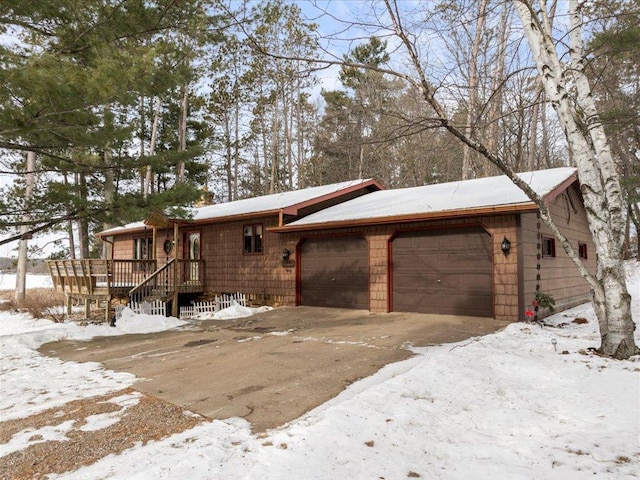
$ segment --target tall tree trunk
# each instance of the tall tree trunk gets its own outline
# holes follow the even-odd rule
[[[468,102],[466,118],[465,131],[466,135],[471,139],[474,135],[474,131],[475,117],[477,113],[478,93],[478,58],[482,37],[486,15],[486,7],[489,0],[481,0],[478,4],[478,10],[476,28],[470,56],[468,87]],[[463,149],[463,161],[462,176],[463,180],[468,179],[473,177],[473,159],[475,152],[471,149],[465,146]]]
[[[112,207],[115,200],[115,178],[111,147],[108,145],[104,151],[104,195],[105,207],[108,214],[112,213]],[[102,247],[102,258],[110,258],[110,250],[111,246],[108,242],[103,242]],[[113,227],[113,225],[108,221],[103,223],[103,231]]]
[[[157,97],[152,125],[151,136],[149,146],[149,150],[148,154],[152,158],[155,154],[155,147],[157,140],[158,127],[161,109],[161,101],[160,97]],[[150,164],[145,167],[145,180],[144,184],[145,188],[143,194],[145,200],[153,190],[154,179],[152,166]]]
[[[24,235],[19,241],[17,265],[16,270],[16,279],[15,300],[17,304],[21,304],[24,300],[26,295],[26,277],[28,262],[28,242],[27,235],[29,231],[29,225],[24,224],[20,228],[20,233]],[[26,159],[26,173],[25,204],[28,210],[33,194],[35,179],[36,157],[35,152],[28,151]],[[30,222],[31,216],[28,212],[23,215],[23,222]]]
[[[278,179],[277,176],[279,164],[279,135],[278,137],[279,127],[278,102],[276,97],[273,108],[273,116],[271,128],[271,158],[269,182],[269,193],[272,194],[276,192],[276,183]]]
[[[262,143],[261,147],[262,153],[262,167],[258,172],[258,181],[259,193],[263,194],[268,192],[271,186],[267,179],[268,185],[264,189],[264,178],[269,178],[266,176],[270,175],[269,151],[268,128],[265,116],[265,112],[263,111],[260,118],[261,128],[261,137]]]
[[[141,161],[145,154],[145,126],[146,121],[145,104],[145,96],[140,94],[139,103],[139,120],[140,124],[139,133],[139,152]],[[140,179],[140,193],[144,196],[146,188],[145,185],[146,176],[145,172],[146,168],[141,167],[139,171]]]
[[[89,227],[86,212],[83,212],[79,217],[77,221],[78,227],[78,238],[80,258],[84,259],[89,258],[90,254],[89,241]],[[88,194],[86,175],[83,173],[79,173],[77,183],[79,186],[79,194],[81,198],[87,198]]]
[[[293,135],[294,127],[293,129],[294,118],[293,109],[295,105],[293,97],[295,92],[290,91],[288,95],[288,100],[284,111],[285,125],[285,134],[287,149],[286,148],[287,162],[287,182],[288,190],[293,190],[294,167],[293,169],[294,162],[293,159]]]
[[[501,109],[503,102],[503,92],[502,85],[504,75],[507,47],[507,41],[511,28],[512,10],[508,4],[503,6],[500,25],[500,29],[497,34],[498,40],[498,49],[494,61],[490,90],[493,94],[489,106],[488,113],[489,125],[486,134],[487,147],[493,151],[497,151],[501,113]],[[483,169],[485,176],[489,174],[487,170]]]
[[[188,84],[183,85],[183,93],[180,106],[180,113],[178,133],[179,146],[178,151],[182,152],[186,151],[187,122],[188,108]],[[180,160],[177,166],[177,170],[176,179],[177,183],[184,183],[185,179],[185,164],[184,160]]]
[[[601,340],[600,353],[617,358],[626,358],[639,352],[633,337],[635,326],[631,316],[631,298],[627,290],[623,266],[624,218],[625,205],[615,163],[598,113],[588,80],[584,72],[582,45],[582,20],[578,0],[569,0],[570,46],[570,59],[569,72],[565,72],[553,43],[551,28],[544,1],[540,0],[540,8],[535,10],[530,1],[514,0],[543,86],[557,114],[564,131],[577,166],[590,229],[594,239],[597,257],[596,283],[592,283],[594,308],[599,321]],[[568,80],[572,81],[577,93],[574,106],[567,85]]]
[[[238,200],[238,178],[239,174],[240,152],[241,145],[240,138],[240,107],[239,102],[236,102],[234,109],[234,142],[233,167],[232,200]]]
[[[67,208],[67,214],[69,218],[66,223],[67,223],[67,231],[69,246],[69,255],[71,259],[76,259],[75,244],[73,222],[70,217],[70,213],[71,213],[69,208]],[[64,177],[64,183],[66,188],[69,189],[68,177],[65,172]]]
[[[529,137],[527,157],[527,167],[530,172],[536,169],[537,145],[538,126],[540,106],[539,102],[541,98],[541,94],[538,94],[534,102],[531,115],[530,122]],[[537,88],[537,82],[534,88]]]
[[[223,113],[223,125],[225,141],[225,169],[228,197],[228,201],[234,201],[233,192],[233,175],[232,171],[233,165],[233,159],[231,129],[228,110]]]
[[[297,76],[296,81],[295,93],[296,99],[295,105],[296,131],[296,148],[297,152],[296,167],[297,179],[296,184],[296,188],[300,189],[304,187],[303,172],[305,159],[304,144],[304,133],[305,131],[303,123],[304,114],[303,114],[306,102],[302,92],[300,78]],[[300,65],[298,61],[298,69]]]

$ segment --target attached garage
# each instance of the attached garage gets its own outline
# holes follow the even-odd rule
[[[392,265],[392,310],[402,312],[414,312],[493,317],[493,286],[492,239],[488,232],[479,226],[444,230],[432,230],[400,233],[391,241]]]
[[[369,309],[369,252],[368,243],[362,236],[348,236],[346,237],[312,238],[304,239],[299,247],[300,280],[299,293],[299,304],[303,305],[363,309]]]

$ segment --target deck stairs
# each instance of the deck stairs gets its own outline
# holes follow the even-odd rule
[[[174,258],[157,269],[129,291],[129,302],[133,304],[139,304],[143,302],[151,302],[158,301],[167,302],[172,299],[176,292],[177,284],[175,280],[175,270],[174,266],[175,260]]]

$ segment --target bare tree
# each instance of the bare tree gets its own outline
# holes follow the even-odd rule
[[[478,60],[486,17],[488,0],[480,0],[478,3],[475,30],[471,47],[471,55],[469,61],[468,92],[468,101],[465,130],[466,135],[473,136],[475,128],[476,118],[478,111],[478,98],[479,94],[478,87]],[[473,178],[472,156],[476,152],[466,146],[463,150],[463,159],[462,178],[465,179]]]

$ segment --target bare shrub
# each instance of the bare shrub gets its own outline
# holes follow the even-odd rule
[[[34,318],[47,318],[57,322],[62,322],[64,318],[64,296],[52,289],[40,288],[26,290],[25,299],[17,305],[17,309],[28,312]]]

